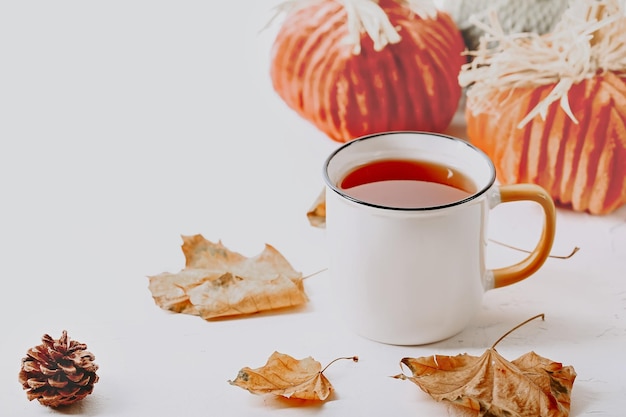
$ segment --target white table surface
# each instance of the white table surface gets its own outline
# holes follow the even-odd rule
[[[411,347],[391,346],[369,341],[346,331],[331,311],[332,280],[326,271],[304,282],[310,301],[304,309],[212,322],[193,316],[170,313],[155,306],[148,288],[148,276],[184,268],[181,235],[201,234],[249,257],[258,254],[266,242],[278,248],[296,269],[307,275],[327,267],[324,230],[311,227],[304,215],[322,187],[321,164],[337,145],[285,106],[272,89],[268,72],[271,44],[279,24],[260,30],[270,18],[273,2],[146,1],[112,0],[104,2],[60,1],[4,2],[0,7],[0,265],[3,287],[0,296],[0,416],[85,415],[89,416],[190,415],[247,416],[448,415],[449,409],[421,392],[413,383],[388,378],[399,372],[400,358],[467,352],[479,356],[505,331],[534,314],[545,313],[547,319],[529,324],[502,341],[497,350],[510,360],[530,351],[574,367],[578,374],[572,394],[572,416],[623,416],[626,403],[626,207],[602,218],[559,209],[554,253],[559,256],[577,246],[581,250],[569,260],[550,259],[540,271],[520,284],[486,293],[483,308],[464,332],[438,344]],[[92,395],[73,407],[55,411],[28,400],[17,380],[21,357],[46,333],[59,338],[63,329],[94,352],[100,378]],[[338,362],[325,372],[337,391],[332,400],[318,406],[291,403],[268,396],[257,396],[227,383],[243,366],[260,367],[274,350],[300,358],[311,356],[324,364],[339,356],[359,355],[360,363]],[[495,208],[490,225],[491,237],[522,247],[532,247],[538,231],[536,207],[518,204]],[[489,248],[489,265],[504,265],[524,255],[494,244]],[[463,136],[461,116],[450,131]]]

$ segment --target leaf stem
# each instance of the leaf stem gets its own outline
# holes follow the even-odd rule
[[[514,327],[508,331],[497,340],[491,347],[491,349],[495,349],[495,346],[506,337],[514,331],[528,323],[533,320],[540,318],[545,321],[545,315],[546,314],[542,313],[528,319]]]
[[[531,251],[524,249],[499,241],[493,239],[489,239],[489,241],[502,246],[505,247],[522,252],[527,253],[531,253]],[[575,246],[568,255],[549,255],[550,258],[561,259],[568,259],[570,258],[581,249],[577,246]]]
[[[301,278],[304,279],[302,280],[310,278],[325,271],[329,269],[328,268],[324,268],[322,269],[317,271]]]
[[[321,373],[322,373],[331,365],[339,360],[347,360],[345,359],[351,360],[355,362],[358,362],[359,359],[358,356],[353,356],[349,357],[340,357],[333,360],[324,367],[320,372]]]

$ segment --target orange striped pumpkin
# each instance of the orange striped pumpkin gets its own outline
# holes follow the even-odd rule
[[[486,99],[498,112],[474,112],[477,104],[469,98],[466,109],[467,131],[469,140],[482,149],[492,158],[496,166],[500,182],[507,184],[525,182],[536,183],[545,188],[557,202],[576,211],[585,211],[595,214],[607,214],[626,203],[626,73],[605,72],[573,85],[568,94],[570,108],[578,123],[573,122],[556,101],[551,104],[544,120],[538,115],[522,128],[516,126],[554,88],[555,83],[531,88],[495,91]]]
[[[463,39],[451,16],[439,10],[435,19],[421,18],[410,10],[404,1],[380,0],[379,4],[401,37],[399,42],[386,45],[382,50],[375,50],[373,41],[365,33],[361,33],[361,53],[354,53],[353,46],[344,42],[348,34],[347,13],[343,5],[335,0],[319,0],[287,15],[278,33],[273,46],[271,69],[271,77],[274,89],[287,105],[311,122],[332,139],[339,142],[345,142],[360,136],[383,131],[402,130],[442,131],[449,125],[457,109],[461,93],[457,78],[461,66],[465,63]]]

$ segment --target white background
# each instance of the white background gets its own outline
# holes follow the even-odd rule
[[[569,260],[550,259],[538,274],[520,284],[486,293],[483,308],[466,331],[446,341],[419,347],[386,346],[353,335],[342,328],[329,305],[333,284],[326,272],[305,281],[310,303],[300,310],[213,322],[164,311],[155,305],[147,288],[148,276],[184,268],[181,235],[201,234],[247,256],[257,255],[268,242],[280,250],[296,269],[307,275],[326,268],[324,231],[311,227],[304,215],[322,187],[321,165],[337,145],[285,106],[272,89],[269,74],[270,47],[280,22],[263,31],[275,1],[109,1],[15,1],[0,4],[0,271],[3,287],[0,296],[0,416],[81,415],[93,416],[248,415],[447,415],[449,410],[408,382],[388,378],[399,372],[400,358],[465,352],[480,356],[503,332],[536,313],[546,313],[546,321],[529,324],[499,344],[498,351],[510,360],[530,350],[575,368],[578,374],[572,397],[572,416],[620,416],[626,408],[626,210],[602,218],[559,209],[555,253],[562,255],[578,245],[582,250]],[[28,401],[17,379],[21,358],[46,333],[58,338],[64,329],[96,355],[100,378],[92,395],[74,407],[56,411]],[[360,363],[338,362],[325,373],[337,390],[333,400],[321,405],[299,404],[251,394],[227,383],[243,366],[260,367],[275,349],[298,358],[312,356],[324,364],[338,356],[359,355]],[[536,207],[520,204],[493,210],[491,237],[522,247],[532,247],[539,227]],[[495,245],[489,249],[492,266],[508,264],[522,255]]]

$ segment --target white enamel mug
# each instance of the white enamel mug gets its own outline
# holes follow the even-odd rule
[[[543,188],[532,184],[497,186],[494,165],[487,155],[466,141],[439,134],[420,132],[388,132],[359,138],[342,145],[329,156],[324,165],[323,173],[326,184],[326,230],[329,254],[329,272],[335,286],[338,308],[350,327],[357,333],[367,338],[388,344],[411,345],[431,343],[451,337],[464,329],[478,311],[485,291],[515,283],[528,277],[538,270],[549,256],[555,233],[555,207],[551,198]],[[477,191],[465,199],[441,206],[417,208],[401,208],[381,206],[351,197],[338,185],[345,175],[356,167],[382,159],[411,159],[434,162],[457,170],[473,181]],[[486,264],[487,226],[490,209],[502,202],[529,200],[539,203],[545,215],[542,234],[535,249],[519,263],[499,269],[487,269]]]

